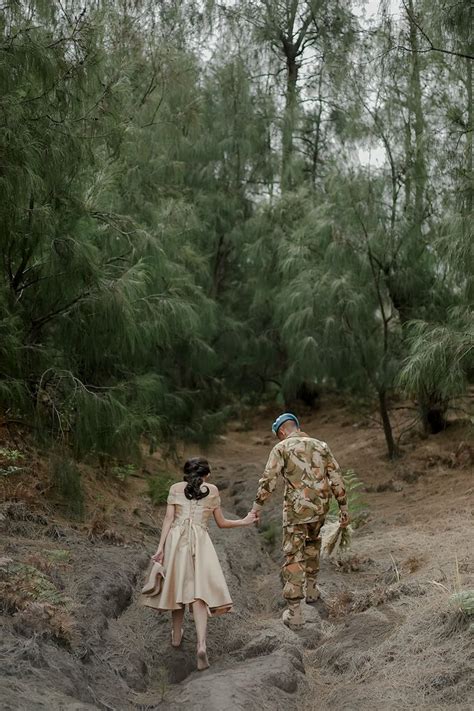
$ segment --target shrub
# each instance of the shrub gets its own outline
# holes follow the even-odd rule
[[[136,471],[136,466],[133,464],[126,464],[122,465],[119,465],[112,467],[112,472],[116,478],[123,482],[125,482],[128,478],[130,476]]]
[[[8,461],[12,462],[16,462],[19,460],[24,459],[24,455],[18,450],[6,447],[0,447],[0,458],[6,459]]]
[[[147,480],[148,488],[148,494],[153,504],[156,505],[165,504],[167,500],[169,488],[175,482],[166,472],[162,472]]]
[[[19,450],[6,447],[0,447],[0,476],[8,476],[23,471],[24,467],[17,464],[24,459],[24,455]]]
[[[466,618],[474,618],[474,590],[466,590],[451,594],[450,599],[451,604],[455,606]],[[471,627],[474,631],[474,620],[471,623]]]

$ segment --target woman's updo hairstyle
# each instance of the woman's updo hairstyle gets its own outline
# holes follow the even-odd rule
[[[190,500],[195,499],[199,500],[209,495],[210,491],[208,487],[204,487],[201,491],[201,486],[203,482],[203,478],[210,473],[210,467],[208,462],[205,458],[199,457],[188,459],[184,466],[184,479],[187,483],[184,492],[186,498]]]

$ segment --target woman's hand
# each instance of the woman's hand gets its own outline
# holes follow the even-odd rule
[[[163,563],[163,550],[159,548],[158,549],[156,552],[151,558],[154,562],[161,564]]]
[[[256,512],[252,510],[246,516],[246,517],[242,519],[242,525],[248,526],[253,524],[257,521],[257,517]]]

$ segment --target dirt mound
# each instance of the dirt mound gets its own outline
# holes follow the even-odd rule
[[[282,645],[276,652],[244,662],[236,662],[229,667],[227,661],[221,671],[217,668],[204,675],[194,675],[187,680],[177,694],[172,696],[166,707],[173,711],[185,708],[201,711],[234,711],[252,708],[283,710],[297,708],[297,690],[302,688],[304,681],[304,668],[302,654],[298,645]]]

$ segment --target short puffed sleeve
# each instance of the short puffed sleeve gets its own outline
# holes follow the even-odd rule
[[[170,491],[168,495],[167,502],[168,505],[173,505],[178,503],[178,498],[176,493],[171,490]]]
[[[221,499],[219,494],[214,494],[212,497],[212,507],[213,510],[218,508],[221,507]]]

